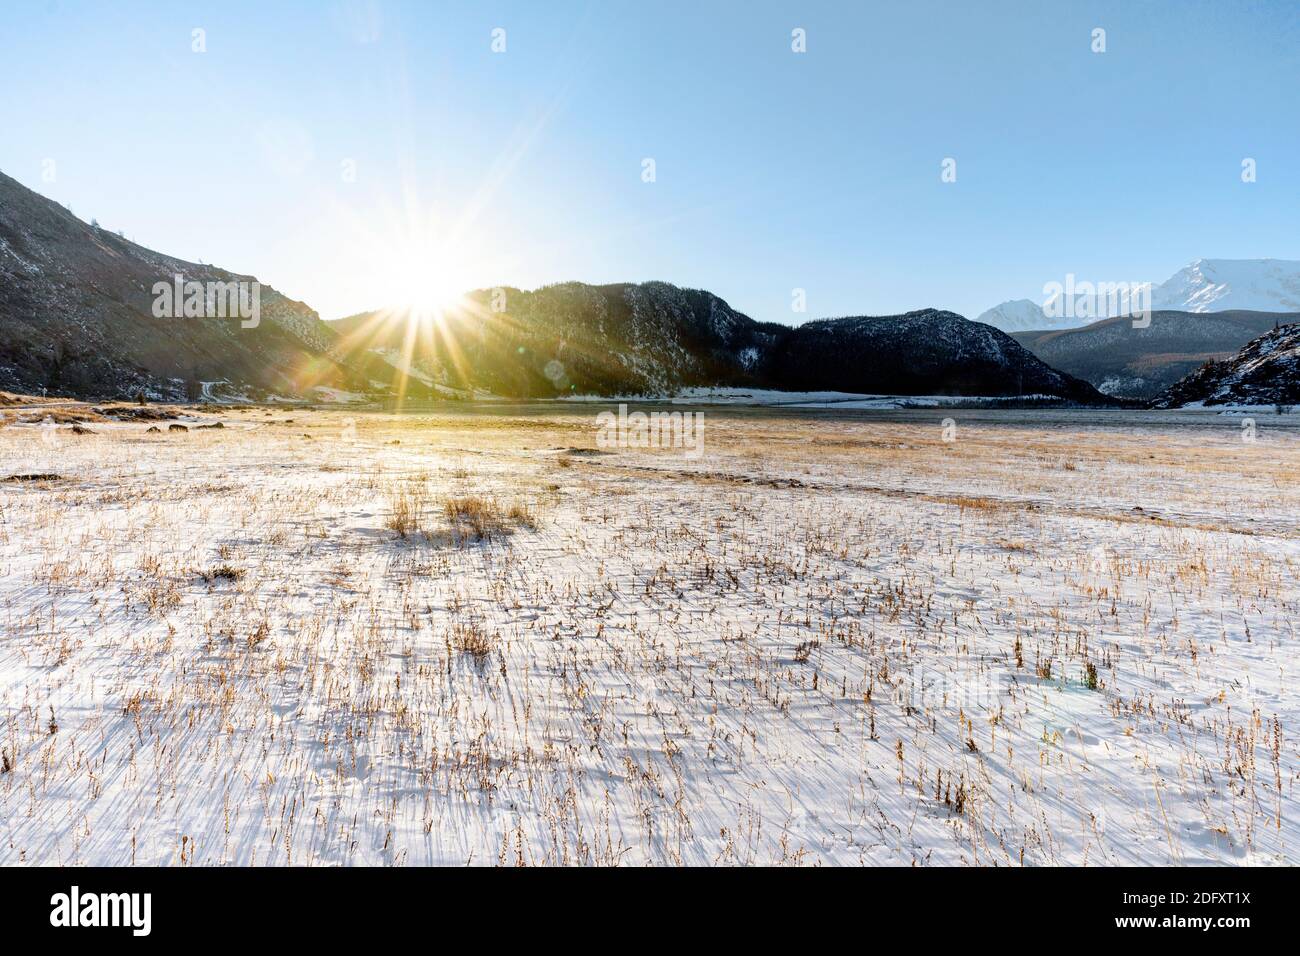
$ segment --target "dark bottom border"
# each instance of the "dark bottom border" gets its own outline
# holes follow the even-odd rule
[[[0,870],[0,908],[6,945],[35,936],[53,939],[75,933],[83,943],[95,935],[132,944],[152,941],[374,944],[401,932],[438,949],[467,934],[487,944],[515,938],[555,946],[558,935],[575,943],[609,944],[628,933],[649,943],[652,933],[685,943],[732,942],[741,934],[812,939],[826,932],[848,933],[867,941],[883,931],[910,937],[925,949],[942,942],[995,941],[1042,931],[1046,939],[1087,941],[1098,934],[1181,941],[1192,935],[1227,944],[1259,931],[1287,932],[1294,871],[1246,869],[1148,869],[713,871],[628,870],[611,873],[420,869],[281,870],[207,869],[6,869]],[[135,937],[131,927],[52,927],[56,893],[68,896],[75,884],[82,908],[89,893],[149,893],[149,936]]]

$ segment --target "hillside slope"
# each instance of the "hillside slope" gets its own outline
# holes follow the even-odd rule
[[[1248,343],[1241,351],[1228,360],[1208,363],[1160,394],[1152,404],[1159,408],[1174,408],[1194,404],[1215,405],[1234,404],[1267,406],[1300,404],[1300,323],[1292,323],[1270,331]]]
[[[251,277],[162,255],[81,220],[61,206],[0,173],[0,390],[91,396],[126,396],[142,392],[155,398],[192,398],[198,382],[228,381],[238,386],[296,395],[319,383],[348,389],[366,387],[368,361],[355,366],[330,354],[338,334],[304,304],[284,296],[268,285],[260,286],[260,324],[246,329],[239,318],[157,318],[153,313],[155,282],[173,282],[175,274],[197,282],[255,281]]]
[[[1278,324],[1296,320],[1296,315],[1242,311],[1199,314],[1184,312],[1161,311],[1152,313],[1150,326],[1136,328],[1128,317],[1105,319],[1077,329],[1013,332],[1013,337],[1049,365],[1087,381],[1106,394],[1135,398],[1151,398],[1207,361],[1229,358],[1248,342]]]

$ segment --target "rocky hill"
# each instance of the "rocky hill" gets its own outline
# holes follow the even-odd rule
[[[1200,403],[1209,406],[1231,404],[1271,406],[1279,405],[1292,406],[1300,402],[1300,323],[1292,323],[1268,332],[1250,342],[1234,356],[1224,361],[1209,362],[1160,394],[1153,403],[1156,408],[1171,408]]]

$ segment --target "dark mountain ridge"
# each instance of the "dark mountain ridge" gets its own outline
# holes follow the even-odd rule
[[[897,394],[972,395],[1051,395],[1083,402],[1096,402],[1101,398],[1092,387],[1041,362],[1004,332],[946,311],[929,309],[883,317],[852,317],[811,322],[789,331],[762,366],[769,379],[797,389],[826,388],[845,391]]]
[[[511,288],[470,292],[462,306],[449,310],[429,333],[420,335],[411,350],[413,367],[442,386],[520,396],[553,397],[561,394],[660,395],[691,386],[725,386],[899,394],[976,395],[1050,395],[1085,403],[1108,403],[1092,386],[1049,368],[1006,334],[949,312],[927,309],[898,316],[829,318],[796,327],[754,321],[712,293],[655,282],[595,286],[571,282],[525,291]],[[404,349],[408,327],[404,313],[377,311],[332,322],[353,347],[396,352]]]
[[[892,317],[854,317],[810,322],[797,328],[755,321],[710,292],[658,282],[589,285],[572,281],[535,290],[479,290],[438,320],[413,322],[407,314],[367,314],[325,324],[311,308],[260,283],[260,321],[253,328],[240,319],[156,315],[156,284],[171,284],[176,275],[196,283],[253,283],[253,277],[162,255],[89,223],[0,173],[0,390],[96,397],[148,396],[159,400],[193,399],[208,392],[199,383],[225,383],[227,394],[303,396],[319,385],[378,396],[488,393],[505,397],[548,397],[576,393],[659,396],[689,386],[731,386],[874,393],[988,396],[1050,395],[1087,404],[1107,401],[1086,383],[1048,367],[1004,333],[945,311],[925,310]]]

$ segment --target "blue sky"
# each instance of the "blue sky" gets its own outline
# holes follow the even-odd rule
[[[151,248],[252,274],[332,317],[389,303],[424,285],[464,287],[661,279],[711,290],[756,319],[782,321],[942,306],[969,315],[1072,274],[1097,281],[1160,281],[1193,258],[1300,258],[1300,19],[1295,2],[915,2],[903,3],[559,2],[536,3],[230,2],[216,3],[7,3],[0,30],[0,171]],[[806,29],[807,53],[791,52],[791,29]],[[807,314],[791,312],[794,288],[806,289]],[[1244,157],[1257,161],[1257,182],[1240,181]],[[956,159],[957,182],[941,183],[941,162]],[[1091,52],[1093,28],[1106,29],[1106,53]],[[642,182],[642,159],[655,159],[655,182]],[[206,53],[192,52],[194,28],[205,30]],[[496,27],[505,29],[505,53],[490,49]]]

